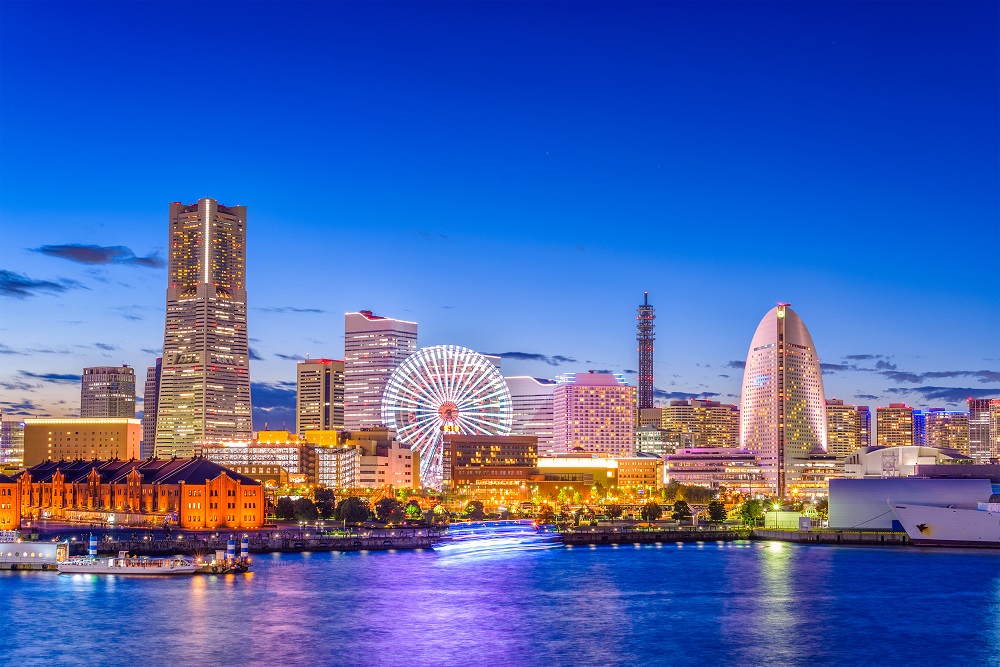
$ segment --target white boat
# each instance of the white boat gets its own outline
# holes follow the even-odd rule
[[[105,574],[122,575],[192,575],[199,569],[199,565],[189,558],[181,556],[173,556],[160,558],[152,557],[131,557],[121,551],[117,557],[97,558],[88,556],[70,559],[58,564],[59,573]]]
[[[980,502],[976,508],[966,508],[933,506],[905,503],[890,503],[891,508],[915,545],[1000,547],[1000,494],[994,494],[985,502]]]

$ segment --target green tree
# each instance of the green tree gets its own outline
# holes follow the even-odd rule
[[[685,500],[681,499],[676,501],[673,505],[672,519],[679,521],[689,518],[693,515],[689,505]]]
[[[308,498],[302,497],[294,501],[294,519],[301,522],[307,522],[314,521],[319,518],[319,513],[313,501]]]
[[[565,487],[559,490],[557,497],[557,502],[561,505],[566,503],[569,495]]]
[[[600,482],[596,482],[591,489],[591,497],[595,500],[600,500],[606,496],[606,489],[604,485]]]
[[[756,525],[757,521],[763,517],[764,513],[763,506],[759,500],[755,499],[750,499],[743,502],[738,511],[738,514],[743,523],[748,526]]]
[[[422,512],[419,503],[414,499],[410,499],[407,503],[404,509],[405,516],[409,520],[416,520],[422,518]]]
[[[325,488],[317,488],[314,495],[316,508],[322,518],[327,519],[334,516],[336,509],[336,500],[332,490]]]
[[[622,516],[623,510],[621,506],[616,504],[610,504],[605,506],[604,511],[606,516],[613,520],[616,520]]]
[[[671,480],[661,491],[661,497],[664,502],[672,503],[679,498],[683,498],[682,493],[683,486],[675,480]]]
[[[395,514],[402,513],[402,506],[400,502],[394,498],[390,497],[384,497],[375,504],[374,509],[376,520],[382,523],[391,523]]]
[[[829,502],[828,498],[823,498],[817,502],[815,506],[815,510],[821,520],[827,520],[829,513]]]
[[[682,498],[692,503],[701,504],[711,501],[716,495],[712,489],[696,485],[684,485],[682,491]]]
[[[651,522],[658,520],[662,514],[662,509],[659,503],[653,500],[650,500],[641,507],[640,514],[644,521]]]
[[[717,501],[712,501],[708,504],[709,520],[713,522],[720,523],[724,521],[727,517],[727,514],[724,503]]]
[[[347,523],[358,524],[365,522],[371,517],[371,509],[363,499],[355,497],[350,497],[342,500],[338,504],[336,510],[336,519]]]
[[[480,521],[486,518],[486,515],[483,503],[480,501],[470,501],[465,509],[465,513],[468,518],[473,521]]]
[[[572,501],[574,505],[581,505],[583,501],[582,493],[578,492],[574,492],[572,497]]]
[[[295,518],[295,505],[293,500],[289,497],[285,496],[278,499],[278,500],[275,506],[275,516],[280,519],[291,520]]]
[[[555,522],[555,515],[551,506],[546,503],[538,505],[535,517],[537,523],[542,524],[550,524]]]

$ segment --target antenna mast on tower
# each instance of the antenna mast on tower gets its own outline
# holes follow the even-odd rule
[[[640,410],[653,407],[653,344],[655,337],[654,331],[655,309],[648,304],[648,292],[644,292],[644,303],[637,308],[637,337],[639,357],[637,406]]]

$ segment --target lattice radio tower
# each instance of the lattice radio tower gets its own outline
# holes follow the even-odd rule
[[[644,292],[644,303],[637,308],[637,335],[639,358],[638,381],[638,409],[653,408],[653,344],[655,337],[654,331],[655,309],[648,304],[648,292]]]

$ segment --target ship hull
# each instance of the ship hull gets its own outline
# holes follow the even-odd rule
[[[1000,548],[1000,512],[907,504],[891,503],[892,510],[915,545],[928,546],[960,546]]]
[[[104,559],[88,562],[76,562],[68,561],[58,564],[59,573],[72,574],[89,574],[135,576],[194,575],[198,569],[198,565],[187,563],[174,563],[142,562],[138,560],[130,562],[125,562],[115,559]],[[113,560],[113,564],[108,562]]]

